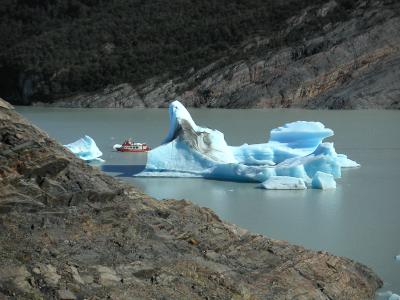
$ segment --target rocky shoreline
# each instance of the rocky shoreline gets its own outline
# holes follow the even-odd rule
[[[293,299],[373,299],[376,290],[383,282],[368,267],[346,258],[334,256],[326,252],[312,251],[281,241],[254,234],[221,220],[209,209],[199,207],[186,200],[173,200],[157,201],[139,191],[129,184],[121,182],[85,164],[44,133],[17,114],[7,102],[0,100],[0,299]]]

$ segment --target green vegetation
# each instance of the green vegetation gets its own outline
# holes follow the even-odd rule
[[[244,41],[254,36],[272,37],[287,25],[286,20],[310,5],[319,6],[327,0],[190,0],[3,0],[0,3],[0,35],[2,39],[0,45],[0,95],[17,103],[28,103],[32,101],[50,101],[55,98],[69,95],[79,92],[87,92],[99,89],[111,84],[126,82],[137,84],[151,77],[162,75],[172,76],[186,72],[192,67],[196,69],[230,53],[232,49],[238,46]],[[322,25],[318,21],[307,25],[291,36],[283,38],[275,38],[276,44],[295,41],[303,37]],[[341,0],[335,14],[328,17],[340,20],[353,8],[354,2]]]

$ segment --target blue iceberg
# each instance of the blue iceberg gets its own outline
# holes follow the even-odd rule
[[[318,170],[312,179],[312,180],[311,184],[313,188],[318,189],[335,189],[336,187],[336,183],[334,179],[333,175],[329,174],[319,171]]]
[[[387,291],[385,292],[381,292],[377,293],[377,299],[392,300],[400,300],[400,295],[396,294],[391,291]]]
[[[63,146],[67,148],[78,157],[83,160],[90,162],[105,162],[99,157],[103,155],[102,154],[102,153],[97,146],[95,142],[90,136],[86,135],[84,137],[72,143]]]
[[[301,178],[292,177],[288,176],[271,176],[271,177],[262,183],[261,184],[262,187],[266,189],[273,190],[302,190],[307,189],[306,185],[303,179]]]
[[[391,293],[388,299],[389,300],[400,300],[400,295],[393,293]]]
[[[341,168],[350,167],[358,167],[359,164],[349,159],[344,154],[337,154],[332,143],[323,142],[324,139],[333,135],[333,131],[319,122],[297,121],[272,130],[270,134],[270,140],[266,143],[236,146],[228,146],[222,132],[196,125],[186,108],[178,101],[173,101],[169,107],[170,128],[166,137],[160,146],[150,151],[145,169],[136,176],[177,177],[201,177],[211,179],[245,182],[258,182],[274,188],[303,188],[297,179],[301,179],[307,186],[313,187],[312,182],[318,171],[328,174],[333,178],[341,178]]]

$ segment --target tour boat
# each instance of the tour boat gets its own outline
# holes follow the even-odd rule
[[[115,147],[115,150],[122,152],[146,152],[152,149],[145,143],[140,143],[134,142],[130,139],[126,139],[123,144]]]

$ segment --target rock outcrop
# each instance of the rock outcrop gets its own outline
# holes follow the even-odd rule
[[[328,23],[309,39],[288,46],[284,44],[276,47],[272,38],[253,38],[231,54],[198,71],[191,70],[179,77],[166,79],[154,78],[139,86],[124,84],[106,89],[90,95],[81,95],[58,100],[49,105],[72,107],[166,107],[171,100],[180,100],[185,106],[204,107],[239,108],[301,107],[307,108],[349,109],[370,108],[400,109],[400,90],[398,85],[400,75],[400,6],[392,1],[358,1],[358,6],[353,11],[350,19],[343,22]],[[287,29],[276,34],[280,40],[286,40],[306,29],[308,24],[329,17],[329,13],[338,5],[335,1],[330,1],[317,10],[313,7],[301,11],[297,16],[287,21]]]
[[[0,100],[0,299],[232,299],[372,299],[376,289],[382,285],[381,280],[368,268],[349,259],[334,256],[324,252],[316,252],[251,233],[234,225],[221,221],[217,215],[207,208],[201,208],[185,200],[172,200],[158,201],[80,161],[59,144],[18,115],[8,103]]]

